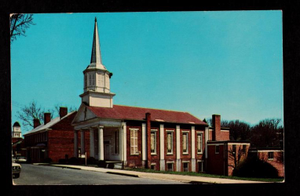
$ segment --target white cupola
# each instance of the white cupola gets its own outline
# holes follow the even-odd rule
[[[13,125],[12,138],[21,138],[22,136],[21,132],[21,128],[19,122],[15,122]]]
[[[100,47],[99,36],[98,31],[97,20],[95,17],[94,31],[92,49],[91,59],[90,63],[87,67],[83,72],[84,76],[84,93],[80,95],[82,102],[90,106],[101,107],[108,107],[113,108],[113,97],[115,94],[110,92],[110,79],[112,75],[106,68],[102,63]]]

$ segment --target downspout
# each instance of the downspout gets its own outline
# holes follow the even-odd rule
[[[208,154],[208,146],[207,142],[208,144],[209,131],[209,127],[207,127],[209,126],[205,127],[205,170],[207,173],[207,168]]]
[[[148,113],[147,111],[146,116],[146,133],[147,131],[146,136],[147,136],[146,138],[147,144],[146,146],[147,158],[145,167],[148,168],[150,168],[151,162],[151,147],[150,149],[151,143],[151,113]]]

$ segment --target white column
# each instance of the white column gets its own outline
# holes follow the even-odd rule
[[[147,152],[146,145],[147,147],[146,142],[146,133],[147,135],[146,130],[146,123],[142,123],[142,160],[144,167],[147,159]]]
[[[85,143],[84,130],[81,130],[81,154],[84,154],[85,152]]]
[[[98,129],[98,138],[99,136],[98,141],[98,156],[99,160],[104,160],[104,147],[103,132],[103,126],[99,126]]]
[[[124,167],[127,163],[127,136],[126,129],[127,131],[126,122],[122,122],[123,136],[123,145],[122,149],[123,153],[123,157]]]
[[[95,142],[94,137],[94,132],[93,128],[90,128],[90,157],[95,157],[95,151],[94,140]]]
[[[165,166],[164,151],[164,145],[165,147],[164,142],[164,124],[160,124],[160,146],[159,144],[160,148],[160,171],[165,171]]]
[[[78,134],[77,130],[74,130],[74,157],[76,157],[77,159],[78,155]]]
[[[181,142],[180,131],[180,125],[177,125],[176,128],[176,156],[177,158],[176,163],[177,167],[176,165],[176,171],[181,171],[181,145],[179,144],[181,144],[180,140]]]
[[[196,172],[196,167],[195,152],[195,126],[191,126],[191,138],[192,136],[191,141],[191,149],[192,153],[191,157],[192,159],[191,166],[192,172]]]

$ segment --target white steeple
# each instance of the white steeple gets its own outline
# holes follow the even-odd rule
[[[112,99],[115,94],[110,92],[110,80],[112,73],[108,71],[102,63],[99,36],[98,32],[97,19],[95,18],[94,32],[93,39],[91,59],[90,63],[87,68],[83,71],[84,75],[84,93],[80,95],[82,97],[82,101],[91,106],[102,107],[113,107]]]
[[[92,46],[92,50],[91,59],[89,67],[95,67],[101,69],[106,69],[104,65],[102,63],[101,54],[99,38],[98,27],[97,23],[97,19],[95,17],[94,31],[93,42]]]

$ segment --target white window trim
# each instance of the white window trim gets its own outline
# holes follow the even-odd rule
[[[152,139],[152,133],[154,133],[154,151],[155,152],[151,152],[151,155],[157,155],[157,131],[159,130],[155,129],[151,129],[151,133],[150,136]],[[150,149],[151,151],[152,151],[152,149]],[[151,144],[150,147],[151,148]]]
[[[139,155],[138,146],[138,133],[139,129],[137,128],[129,128],[130,134],[130,155]],[[132,142],[132,131],[135,131],[136,133],[136,144],[133,145]],[[133,149],[136,148],[136,152],[133,152],[132,148]]]
[[[270,152],[269,151],[267,155],[268,159],[269,160],[274,160],[274,152],[270,151]],[[273,154],[273,157],[271,158],[269,157],[269,153],[271,153]]]
[[[203,154],[203,132],[197,132],[197,142],[196,140],[197,144],[197,154]],[[199,151],[198,146],[198,141],[199,143],[198,139],[198,135],[201,135],[201,151]]]
[[[182,162],[183,164],[182,165],[183,169],[182,167],[183,171],[185,170],[184,164],[185,165],[186,163],[187,167],[187,171],[185,171],[185,172],[189,172],[190,166],[189,161],[184,161]]]
[[[201,170],[199,171],[199,167],[198,169],[198,172],[203,172],[204,172],[204,161],[202,160],[197,160],[197,164],[201,163]]]
[[[187,155],[185,154],[189,154],[189,131],[182,131],[182,154]],[[186,151],[184,151],[183,147],[184,143],[183,139],[184,140],[183,134],[184,136],[186,133]]]
[[[174,130],[166,130],[167,136],[167,148],[166,146],[167,151],[167,155],[173,155],[174,151]],[[168,136],[169,132],[171,135],[171,152],[168,152]]]
[[[170,171],[174,171],[174,162],[167,162],[167,171],[169,171],[168,165],[170,164],[172,166],[172,170]]]

